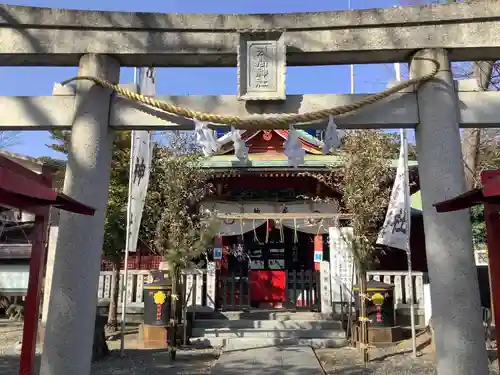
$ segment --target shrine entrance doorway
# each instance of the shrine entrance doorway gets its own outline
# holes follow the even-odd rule
[[[323,257],[328,257],[328,246],[327,235],[307,233],[287,227],[274,220],[267,220],[265,223],[241,235],[225,236],[221,237],[222,243],[222,258],[217,263],[217,303],[216,307],[222,310],[239,310],[248,308],[257,309],[285,309],[319,311],[319,270],[315,267],[314,256],[315,245],[318,236],[325,249]]]

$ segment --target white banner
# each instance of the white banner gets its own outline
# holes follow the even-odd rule
[[[400,155],[394,183],[385,220],[377,240],[377,244],[383,245],[403,250],[408,251],[409,241],[409,234],[410,224],[407,220],[410,208],[409,199],[406,195],[408,190],[405,185],[405,176],[406,170],[404,154],[403,135],[401,141]]]
[[[153,144],[151,140],[151,132],[147,131],[132,131],[131,169],[131,179],[129,195],[129,208],[130,218],[128,234],[128,248],[131,252],[136,251],[139,231],[149,181],[152,157]],[[139,93],[150,96],[155,96],[155,73],[154,68],[139,68]]]

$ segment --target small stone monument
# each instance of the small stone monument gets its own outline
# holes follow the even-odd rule
[[[248,101],[281,101],[286,99],[285,81],[286,71],[286,50],[283,33],[278,31],[271,32],[244,32],[239,34],[239,41],[237,61],[238,65],[238,99]]]

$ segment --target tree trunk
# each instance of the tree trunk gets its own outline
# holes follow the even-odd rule
[[[180,267],[175,264],[171,264],[172,290],[172,297],[170,327],[172,331],[171,337],[171,346],[175,348],[177,343],[178,318],[179,316],[178,312],[178,308],[180,303],[179,287],[180,275]]]
[[[476,185],[477,170],[479,162],[479,153],[481,137],[481,129],[465,129],[464,131],[462,143],[462,150],[464,161],[464,169],[466,181],[466,189],[468,190],[473,189]],[[480,90],[484,91],[488,90],[491,79],[494,61],[481,61],[475,63],[474,68],[473,77],[477,79]],[[490,284],[490,302],[493,301],[491,291],[491,281]],[[493,307],[493,303],[491,302],[491,308],[492,316],[494,316]],[[494,317],[491,325],[495,325]]]
[[[466,190],[470,190],[474,188],[476,184],[476,180],[478,161],[479,147],[481,135],[481,130],[476,128],[468,128],[463,130],[462,150],[464,162],[464,167],[466,186]]]
[[[368,335],[367,306],[366,302],[367,284],[366,272],[363,267],[357,267],[358,271],[359,301],[360,310],[359,315],[359,321],[360,333],[359,331],[360,348],[362,355],[364,365],[366,366],[368,359]]]
[[[469,190],[475,187],[476,183],[477,170],[479,159],[479,151],[481,136],[481,130],[474,128],[472,129],[465,129],[463,135],[462,146],[462,150],[464,161],[464,169],[466,181],[466,189]],[[477,79],[480,90],[484,91],[488,90],[489,84],[491,79],[493,64],[495,62],[482,61],[476,63],[474,66],[473,77]]]
[[[112,264],[113,270],[111,288],[111,298],[109,308],[107,326],[109,330],[116,331],[118,327],[118,303],[119,297],[120,275],[120,271],[121,261],[119,257],[117,257],[112,259]]]

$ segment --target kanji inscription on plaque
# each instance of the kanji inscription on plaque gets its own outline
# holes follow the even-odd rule
[[[286,63],[285,48],[282,33],[275,32],[271,33],[254,33],[240,34],[240,43],[238,51],[238,98],[241,100],[286,100],[285,83]]]
[[[247,90],[253,92],[271,92],[276,91],[277,86],[276,43],[275,41],[270,41],[260,42],[256,41],[247,43],[247,54],[249,61],[247,65],[247,71],[248,83]]]

